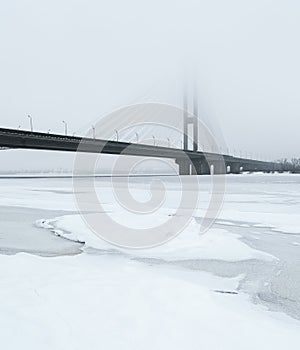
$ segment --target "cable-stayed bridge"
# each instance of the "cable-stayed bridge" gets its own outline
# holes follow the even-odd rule
[[[188,140],[186,134],[184,134],[184,140],[183,149],[138,143],[107,140],[95,138],[72,136],[22,130],[14,129],[0,128],[0,147],[12,149],[29,149],[59,151],[99,153],[117,155],[137,156],[174,159],[179,167],[179,175],[194,175],[217,174],[234,173],[238,174],[242,171],[259,172],[267,172],[282,171],[281,166],[279,163],[232,156],[226,154],[198,151],[195,142],[193,150],[188,149]],[[190,122],[194,124],[194,121],[184,117],[184,128],[186,128]],[[198,132],[194,130],[194,135]]]

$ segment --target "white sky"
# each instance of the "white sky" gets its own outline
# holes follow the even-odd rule
[[[68,120],[70,132],[82,130],[101,115],[125,104],[152,100],[182,105],[182,72],[197,66],[201,117],[212,126],[217,136],[222,135],[230,148],[268,156],[273,158],[300,156],[300,51],[299,44],[300,22],[300,3],[295,0],[251,0],[169,1],[155,0],[149,1],[133,0],[127,1],[53,0],[48,2],[35,0],[11,0],[2,3],[0,13],[0,41],[1,45],[0,66],[0,126],[29,128],[27,114],[33,115],[35,129],[47,131],[63,132],[62,120]],[[8,157],[6,151],[0,151],[0,160],[4,167],[15,167],[17,162],[23,168],[29,163],[53,166],[72,158],[57,153],[10,151]]]

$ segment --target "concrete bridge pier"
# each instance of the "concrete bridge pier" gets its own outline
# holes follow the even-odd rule
[[[210,166],[206,160],[197,159],[190,161],[187,159],[183,158],[179,158],[174,161],[179,165],[179,175],[207,175],[211,174],[211,170]],[[217,163],[215,163],[217,167],[216,170],[218,174],[220,172],[217,171],[223,171],[222,166]]]
[[[259,170],[257,169],[256,168],[253,164],[252,166],[248,164],[243,164],[242,167],[243,167],[243,171],[246,172],[254,172]]]
[[[179,175],[190,175],[191,169],[191,161],[190,161],[186,159],[178,158],[179,159],[175,159],[176,164],[180,165],[179,166]]]
[[[197,174],[202,175],[209,175],[211,173],[209,164],[208,163],[206,160],[204,160],[200,162],[200,166],[199,173]]]
[[[240,174],[241,170],[241,164],[239,163],[229,163],[228,165],[230,166],[230,170],[229,173],[234,174]]]
[[[210,173],[210,168],[208,162],[204,159],[197,159],[192,161],[193,166],[192,167],[192,175],[209,175]]]
[[[191,173],[191,175],[199,175],[201,171],[201,161],[198,159],[194,160],[192,160]]]
[[[222,161],[214,161],[212,162],[213,170],[212,172],[213,174],[214,175],[226,174],[226,166],[224,162]]]

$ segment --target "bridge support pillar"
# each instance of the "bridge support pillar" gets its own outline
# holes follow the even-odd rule
[[[230,173],[233,174],[240,174],[241,164],[239,163],[231,163],[229,164],[230,168]]]
[[[200,162],[199,170],[198,174],[201,175],[209,175],[210,173],[210,167],[207,161],[205,160],[204,160]]]
[[[213,163],[212,161],[213,169],[213,175],[227,174],[226,173],[226,166],[224,162],[220,161],[214,161]]]
[[[243,172],[253,172],[256,170],[254,168],[248,165],[244,165],[242,166],[243,168]]]
[[[196,160],[192,160],[191,173],[191,175],[200,175],[201,173],[201,160],[197,159]]]
[[[175,161],[179,166],[179,175],[191,175],[191,162],[186,159],[176,159]]]

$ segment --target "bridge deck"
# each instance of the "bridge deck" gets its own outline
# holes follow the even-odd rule
[[[0,128],[0,147],[6,148],[23,149],[49,150],[56,151],[100,153],[150,157],[163,158],[181,159],[187,156],[193,161],[201,161],[208,160],[213,163],[223,158],[226,165],[237,164],[259,170],[280,170],[278,163],[262,161],[244,158],[235,157],[227,155],[198,151],[184,150],[159,146],[105,140],[62,135],[11,129]]]

